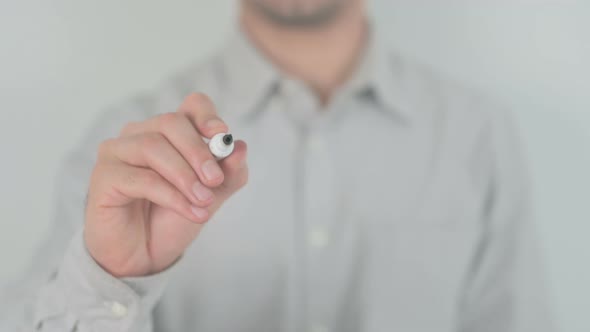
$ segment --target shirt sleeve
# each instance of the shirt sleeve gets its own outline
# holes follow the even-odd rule
[[[486,212],[484,220],[484,235],[476,253],[476,258],[466,282],[465,293],[461,305],[460,332],[548,332],[554,330],[550,316],[543,279],[544,274],[539,247],[531,213],[529,176],[515,128],[507,113],[494,110],[489,132],[486,151],[490,153],[491,163],[486,157],[486,164],[491,168]]]
[[[42,331],[76,332],[99,331],[152,331],[152,311],[164,290],[168,273],[174,267],[155,275],[139,278],[117,279],[102,269],[87,252],[82,235],[88,181],[95,161],[96,149],[100,141],[117,134],[124,123],[145,118],[143,111],[149,103],[143,103],[140,107],[133,104],[103,113],[86,134],[76,149],[72,151],[64,161],[56,178],[55,201],[55,211],[47,233],[31,260],[30,266],[20,278],[0,288],[0,331],[19,331],[23,332]]]
[[[45,285],[40,293],[35,306],[33,324],[40,331],[71,331],[75,329],[80,332],[91,331],[151,331],[151,312],[164,290],[168,274],[172,267],[161,273],[145,277],[118,279],[106,272],[95,262],[86,249],[81,232],[78,232],[70,243],[63,260],[57,271],[55,279]]]

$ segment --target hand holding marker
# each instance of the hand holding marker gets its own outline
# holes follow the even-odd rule
[[[118,136],[101,142],[89,185],[84,228],[84,243],[92,258],[106,271],[116,277],[144,276],[160,272],[172,265],[199,234],[204,224],[211,218],[224,202],[248,182],[247,146],[244,141],[234,139],[225,123],[217,114],[215,106],[205,94],[195,93],[187,96],[175,112],[163,113],[139,122],[130,122],[123,127]]]

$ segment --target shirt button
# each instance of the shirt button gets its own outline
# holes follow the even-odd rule
[[[311,326],[310,331],[311,332],[329,332],[329,328],[323,325],[317,324],[315,324]]]
[[[128,307],[116,301],[115,301],[113,302],[112,302],[110,307],[112,315],[118,318],[122,318],[126,316],[128,312]]]
[[[326,247],[329,243],[329,236],[328,234],[325,230],[318,228],[311,230],[308,235],[308,240],[309,244],[312,248],[321,249]]]

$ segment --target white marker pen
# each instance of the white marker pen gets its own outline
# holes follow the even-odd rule
[[[234,148],[234,140],[232,135],[228,133],[220,133],[215,135],[209,140],[208,145],[211,153],[215,156],[218,161],[227,157],[233,152]]]

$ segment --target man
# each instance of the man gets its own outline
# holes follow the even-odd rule
[[[368,26],[363,0],[242,0],[239,33],[221,53],[203,65],[183,71],[162,88],[143,95],[104,114],[64,167],[55,227],[29,275],[25,295],[4,296],[6,330],[47,331],[548,331],[532,230],[529,220],[526,176],[512,130],[503,113],[482,98],[439,78],[427,69],[386,52]],[[232,156],[217,162],[201,139],[229,131],[248,142],[238,141]]]

